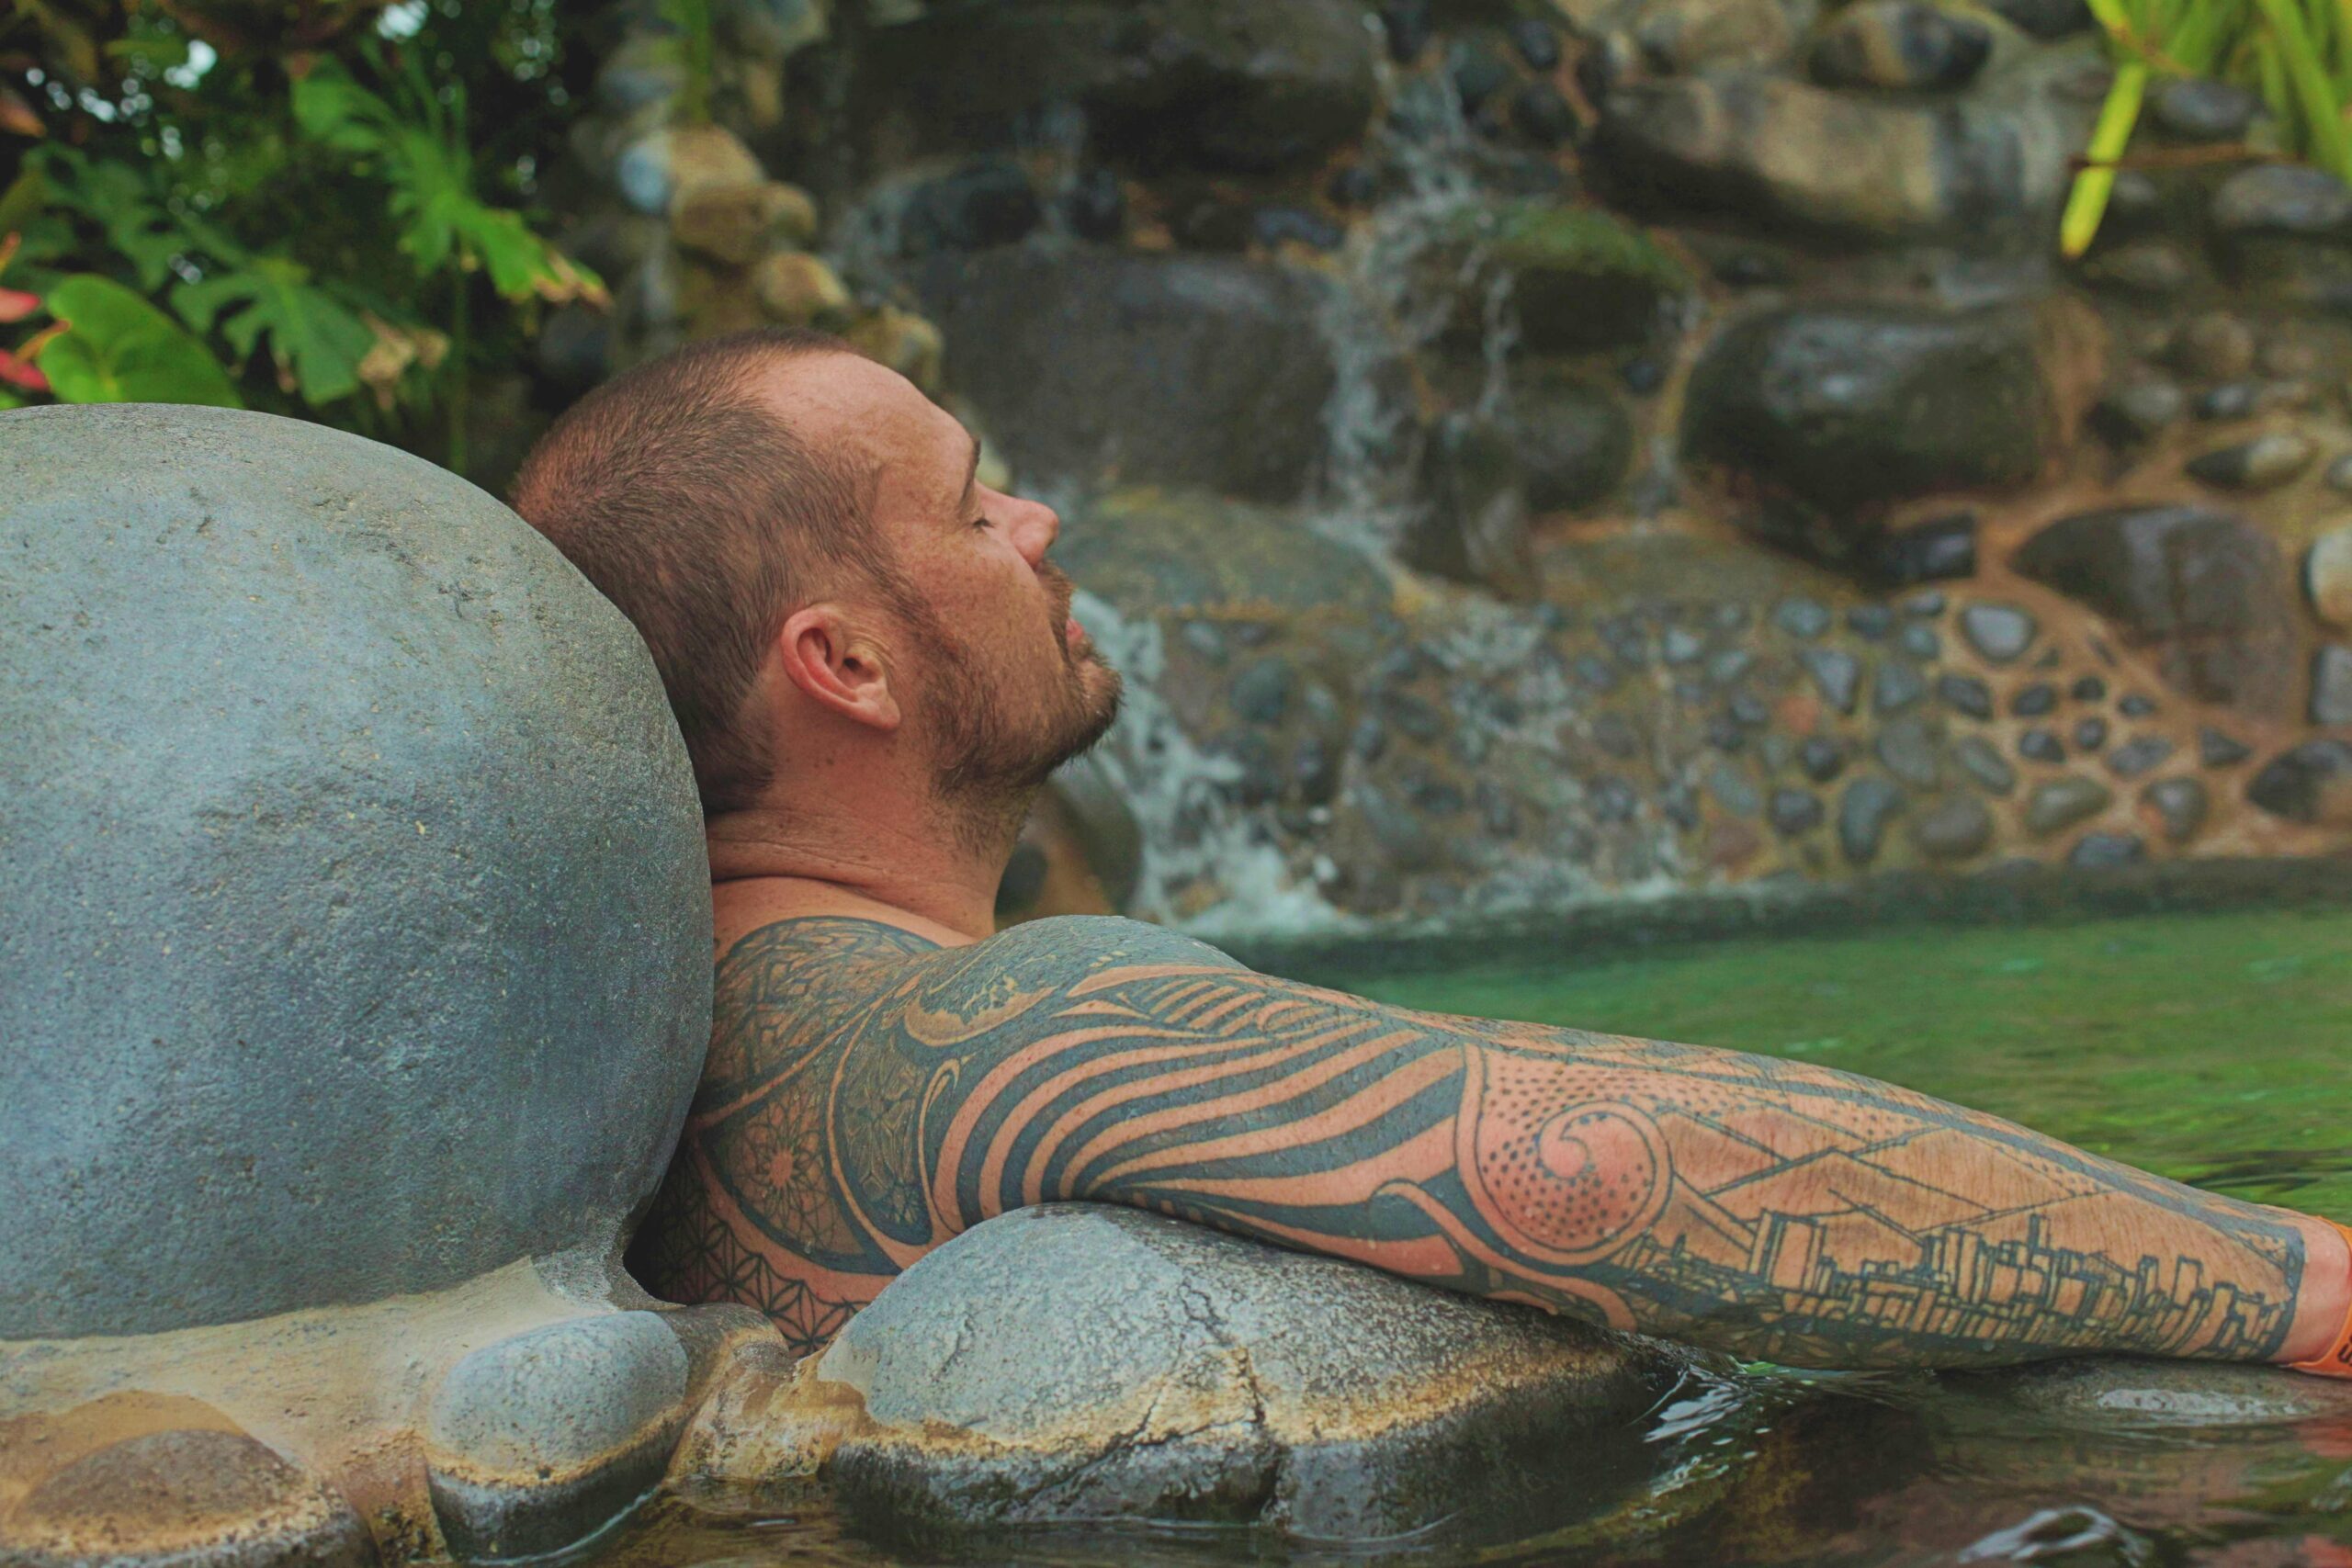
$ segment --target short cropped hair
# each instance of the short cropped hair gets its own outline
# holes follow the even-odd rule
[[[541,532],[634,624],[650,650],[685,741],[707,816],[746,807],[773,778],[776,762],[765,732],[741,722],[764,647],[792,611],[855,577],[901,598],[901,582],[873,519],[874,482],[843,456],[816,452],[754,391],[757,372],[785,359],[855,350],[821,333],[775,327],[706,339],[644,363],[597,387],[560,416],[523,461],[512,486],[513,508]]]

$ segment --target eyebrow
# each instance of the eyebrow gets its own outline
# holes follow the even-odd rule
[[[956,510],[957,521],[961,522],[969,508],[977,484],[977,471],[981,454],[981,441],[975,434],[971,438],[971,451],[966,478],[959,495]]]

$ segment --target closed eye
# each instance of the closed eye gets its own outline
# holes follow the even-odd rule
[[[984,514],[975,520],[971,526],[977,529],[984,530],[994,526],[992,520]]]

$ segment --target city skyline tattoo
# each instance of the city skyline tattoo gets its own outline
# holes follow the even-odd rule
[[[871,921],[803,918],[750,932],[719,963],[714,1045],[678,1156],[631,1257],[651,1286],[677,1300],[741,1300],[774,1317],[797,1350],[820,1347],[895,1274],[959,1231],[1010,1208],[1063,1199],[1124,1203],[1478,1294],[1798,1365],[1964,1365],[2094,1348],[2248,1359],[2273,1358],[2289,1335],[2302,1264],[2301,1236],[2283,1213],[2180,1186],[1909,1090],[1800,1063],[1515,1023],[1419,1013],[1257,974],[1205,945],[1134,921],[1040,921],[952,950]]]

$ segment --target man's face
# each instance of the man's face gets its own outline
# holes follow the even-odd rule
[[[1026,798],[1061,762],[1087,749],[1107,729],[1118,708],[1121,682],[1069,614],[1072,584],[1046,557],[1060,525],[1051,508],[992,490],[978,479],[976,441],[961,424],[896,373],[851,355],[829,355],[796,363],[786,372],[822,400],[877,468],[876,524],[902,591],[888,609],[905,637],[895,684],[931,755],[941,794],[960,803],[995,806]]]

